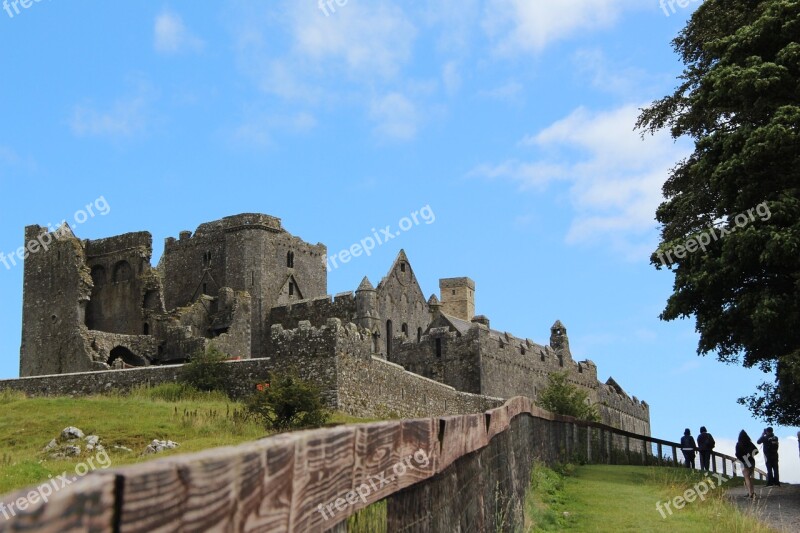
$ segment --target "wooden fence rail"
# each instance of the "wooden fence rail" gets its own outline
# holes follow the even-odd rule
[[[44,502],[39,489],[21,491],[0,499],[0,532],[119,531],[123,532],[228,531],[344,531],[347,517],[372,504],[386,499],[386,526],[389,531],[514,531],[523,525],[522,506],[534,459],[550,464],[575,460],[611,464],[664,464],[663,447],[673,448],[673,461],[679,444],[553,414],[535,407],[529,398],[516,397],[497,408],[479,414],[361,424],[279,435],[247,444],[170,457],[121,468],[94,471],[79,481],[52,492]],[[735,474],[735,458],[715,453],[725,473],[729,461]]]

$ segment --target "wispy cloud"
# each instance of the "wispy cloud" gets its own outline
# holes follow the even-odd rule
[[[582,107],[535,134],[527,136],[520,141],[520,147],[533,150],[538,157],[532,161],[513,159],[497,164],[479,166],[471,173],[490,179],[504,179],[516,184],[520,189],[542,191],[555,180],[569,182],[569,196],[573,211],[573,220],[565,239],[567,243],[588,245],[595,244],[610,246],[630,259],[646,258],[655,246],[655,210],[662,200],[661,187],[673,165],[691,150],[684,144],[675,144],[666,133],[643,139],[633,129],[640,107],[630,104],[609,111],[592,112]]]
[[[102,137],[129,137],[146,131],[150,117],[150,106],[155,97],[155,93],[147,83],[140,83],[135,94],[119,99],[109,106],[105,108],[89,101],[74,106],[70,120],[70,126],[74,135],[81,137],[93,136]]]
[[[157,52],[164,54],[177,54],[187,52],[196,52],[201,51],[204,47],[204,42],[189,31],[186,27],[181,17],[175,13],[165,10],[156,16],[154,24],[154,47]]]
[[[488,35],[494,40],[496,49],[501,54],[508,55],[520,53],[539,53],[553,43],[586,31],[610,27],[617,21],[624,10],[641,4],[641,0],[561,0],[548,2],[524,0],[489,0],[486,9],[484,28]]]
[[[5,164],[10,165],[18,163],[20,159],[16,152],[10,148],[5,146],[0,145],[0,162]]]
[[[419,118],[416,107],[407,97],[399,93],[395,92],[373,99],[369,115],[376,124],[376,131],[380,136],[396,140],[410,140],[416,136]]]
[[[524,88],[522,84],[514,80],[512,80],[498,86],[490,89],[480,91],[479,95],[491,99],[502,101],[510,101],[517,100],[521,95]]]
[[[594,48],[577,50],[572,57],[572,63],[575,67],[576,74],[582,79],[587,80],[591,87],[600,91],[620,96],[627,99],[635,98],[643,93],[661,92],[659,88],[663,82],[669,85],[672,81],[672,77],[665,75],[661,79],[643,70],[622,64],[615,64],[609,60],[602,49]]]
[[[303,112],[290,115],[272,115],[255,112],[248,113],[248,118],[236,127],[231,134],[231,140],[237,144],[245,144],[260,147],[267,147],[272,146],[275,132],[290,133],[298,134],[307,132],[315,128],[317,124],[317,120],[312,114]]]

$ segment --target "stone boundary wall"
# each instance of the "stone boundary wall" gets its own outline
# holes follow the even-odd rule
[[[436,416],[479,412],[502,405],[503,399],[460,392],[451,387],[407,371],[401,366],[376,357],[371,357],[367,360],[348,357],[339,357],[339,405],[340,409],[353,415],[366,417],[375,415],[388,418],[414,418],[428,416],[432,413],[440,413]]]
[[[406,371],[401,367],[371,355],[371,339],[352,324],[342,326],[338,319],[331,319],[326,326],[315,328],[305,323],[299,328],[289,331],[277,326],[271,332],[278,352],[274,358],[228,361],[233,374],[229,391],[234,398],[241,398],[253,392],[253,384],[267,380],[270,371],[295,368],[301,376],[318,384],[328,405],[356,416],[371,417],[411,417],[451,415],[481,411],[501,404],[503,400],[460,392],[448,386]],[[128,391],[138,386],[150,386],[177,381],[181,365],[177,365],[30,377],[0,381],[0,390],[9,389],[23,392],[31,396],[75,396]]]
[[[32,397],[55,396],[67,396],[71,397],[116,392],[126,392],[140,386],[152,386],[177,381],[181,365],[173,366],[157,366],[129,369],[27,377],[9,380],[0,380],[0,390],[8,389],[22,392]],[[227,362],[232,368],[231,393],[234,398],[240,398],[252,391],[250,384],[266,379],[268,373],[274,366],[270,360],[262,359]]]

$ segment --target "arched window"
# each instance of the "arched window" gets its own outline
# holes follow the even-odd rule
[[[122,260],[124,261],[120,261],[115,265],[113,273],[113,281],[118,283],[119,282],[126,282],[131,280],[132,276],[132,270],[130,264],[126,261]]]
[[[420,326],[417,330],[417,341],[418,343],[421,342],[422,330],[422,329]]]
[[[287,254],[287,267],[289,268],[293,268],[294,266],[294,253],[290,250]]]
[[[405,337],[407,338],[409,333],[409,329],[407,324],[405,323],[403,323],[401,327],[402,332]]]

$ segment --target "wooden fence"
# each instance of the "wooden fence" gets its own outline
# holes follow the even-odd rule
[[[500,407],[479,414],[351,425],[279,435],[247,444],[164,458],[142,464],[93,472],[49,495],[46,502],[37,488],[6,496],[0,509],[0,532],[118,531],[122,532],[231,531],[297,532],[346,531],[346,519],[363,508],[383,500],[384,531],[478,532],[519,530],[524,522],[522,507],[535,459],[550,464],[566,461],[620,464],[676,464],[679,444],[549,413],[534,406],[530,399],[517,396]],[[714,453],[723,473],[735,474],[735,458]],[[664,459],[663,448],[672,449],[672,458]]]

